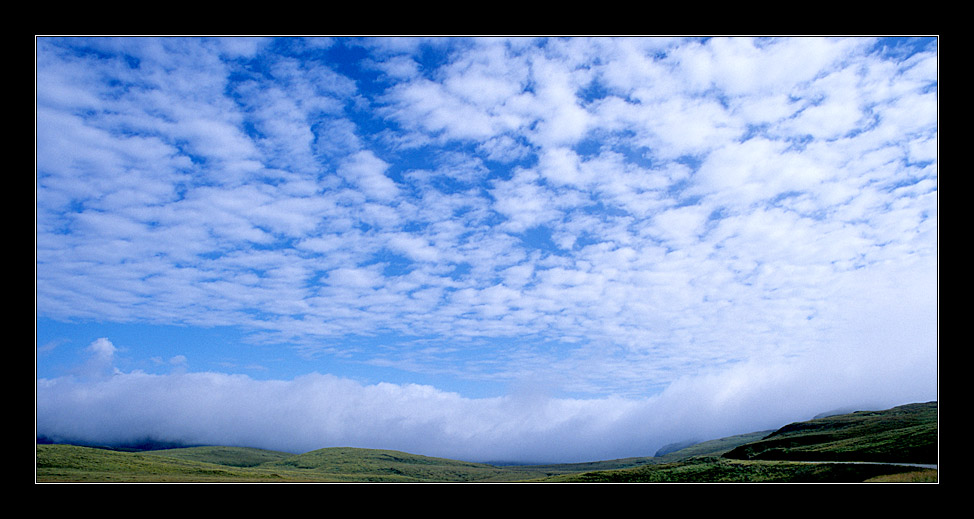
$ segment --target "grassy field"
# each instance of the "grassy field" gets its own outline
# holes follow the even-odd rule
[[[549,478],[553,482],[661,483],[665,482],[684,483],[852,483],[868,481],[911,481],[908,479],[885,479],[903,475],[905,470],[914,471],[896,465],[866,464],[818,464],[788,461],[758,461],[738,460],[716,457],[701,457],[678,462],[656,465],[649,465],[638,468],[565,475]],[[936,481],[936,470],[931,477]]]
[[[546,476],[548,472],[527,467],[503,467],[421,456],[386,450],[342,448],[328,448],[297,455],[287,453],[235,447],[195,447],[142,452],[120,452],[104,449],[67,445],[37,445],[36,481],[41,482],[480,482],[525,480]]]
[[[877,462],[937,463],[937,406],[935,402],[900,407],[880,412],[859,412],[786,425],[777,431],[764,431],[703,442],[657,457],[640,457],[569,464],[501,466],[430,457],[389,450],[346,448],[328,448],[297,454],[239,447],[211,446],[128,452],[72,445],[36,444],[36,482],[359,482],[644,482],[712,483],[721,482],[937,482],[937,471]],[[851,461],[872,463],[821,463],[825,461]]]
[[[934,468],[914,471],[904,472],[882,476],[878,476],[865,480],[865,482],[903,483],[937,483],[938,471]]]
[[[69,445],[37,445],[36,478],[37,482],[196,482],[219,481],[281,481],[282,476],[271,471],[254,468],[243,468],[183,458],[179,456],[180,449],[173,449],[166,455],[163,451],[145,452],[119,452],[103,449]]]

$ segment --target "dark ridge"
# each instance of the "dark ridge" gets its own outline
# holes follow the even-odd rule
[[[138,452],[202,446],[197,444],[189,444],[184,442],[159,440],[151,438],[144,438],[128,442],[108,443],[96,443],[54,438],[39,434],[36,438],[36,444],[66,444],[124,452]]]
[[[910,404],[883,411],[862,411],[788,424],[760,440],[739,446],[724,454],[724,458],[741,459],[815,461],[901,462],[906,463],[936,463],[938,458],[937,439],[937,401],[920,404]]]

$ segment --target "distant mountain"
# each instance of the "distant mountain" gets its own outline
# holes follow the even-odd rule
[[[124,442],[110,443],[99,443],[68,441],[48,437],[44,435],[38,435],[36,438],[36,444],[61,444],[65,443],[69,444],[94,448],[131,452],[177,449],[196,446],[184,442],[164,441],[148,437],[142,439]]]

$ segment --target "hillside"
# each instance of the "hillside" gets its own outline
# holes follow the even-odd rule
[[[217,446],[202,446],[200,447],[177,448],[147,451],[145,454],[161,457],[215,464],[230,467],[255,467],[289,458],[294,455],[289,453],[252,448]]]
[[[884,411],[858,412],[789,424],[777,430],[749,433],[698,443],[664,455],[567,464],[499,466],[418,455],[389,450],[336,447],[295,454],[251,448],[219,446],[178,448],[136,452],[126,452],[74,445],[36,444],[36,482],[518,482],[857,482],[870,480],[893,481],[936,481],[937,470],[923,470],[878,462],[937,463],[937,402],[903,406]],[[813,463],[809,461],[827,462],[856,461],[870,464]]]
[[[861,482],[868,481],[937,482],[937,470],[912,467],[895,463],[937,464],[937,402],[901,406],[883,411],[862,411],[789,424],[775,431],[727,438],[701,443],[657,458],[659,463],[614,470],[600,470],[555,476],[547,481],[560,482]]]
[[[91,447],[57,444],[41,444],[36,446],[36,482],[209,482],[236,481],[241,482],[282,480],[281,476],[271,471],[265,471],[182,458],[178,453],[183,449],[172,449],[168,456],[165,451],[137,452],[123,452]]]
[[[516,481],[544,477],[549,473],[529,467],[512,468],[423,456],[388,450],[349,448],[327,448],[296,455],[287,453],[239,447],[194,447],[135,452],[123,452],[99,448],[58,444],[41,444],[36,446],[36,481],[41,482],[473,482]]]
[[[724,454],[724,458],[750,460],[850,461],[919,463],[932,464],[937,463],[937,401],[918,404],[910,404],[883,411],[862,411],[816,419],[787,425],[758,441],[747,443]]]
[[[278,468],[284,471],[300,471],[305,474],[347,481],[390,481],[413,482],[433,481],[442,482],[509,481],[540,475],[539,473],[476,463],[411,454],[399,451],[342,447],[321,449],[264,464],[264,468]]]

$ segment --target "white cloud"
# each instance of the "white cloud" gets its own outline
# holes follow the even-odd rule
[[[512,179],[497,183],[492,192],[495,199],[493,209],[505,216],[508,220],[503,224],[514,232],[522,232],[530,228],[547,223],[559,217],[561,213],[553,199],[553,195],[536,183],[537,173],[527,170],[523,170],[516,173]]]
[[[88,351],[92,353],[93,357],[100,362],[112,362],[116,349],[112,343],[106,338],[99,338],[88,346]]]
[[[394,181],[385,175],[385,171],[389,168],[389,164],[375,156],[371,151],[361,151],[351,156],[342,166],[340,172],[347,180],[358,187],[369,196],[379,200],[385,201],[395,197],[398,193],[398,189]]]
[[[401,233],[397,233],[389,238],[389,243],[392,248],[405,254],[416,261],[434,261],[438,260],[440,256],[440,252],[428,243],[428,241],[420,237],[415,237],[409,234]]]
[[[679,208],[671,209],[654,216],[653,220],[655,224],[654,231],[658,233],[676,248],[683,248],[696,241],[701,233],[702,233],[711,209],[704,206],[686,206]]]
[[[392,114],[393,117],[410,127],[417,127],[423,131],[436,135],[441,134],[448,139],[484,139],[493,136],[495,131],[491,116],[479,108],[445,90],[443,86],[425,79],[419,79],[413,82],[399,86],[391,96],[391,100],[398,106]]]

